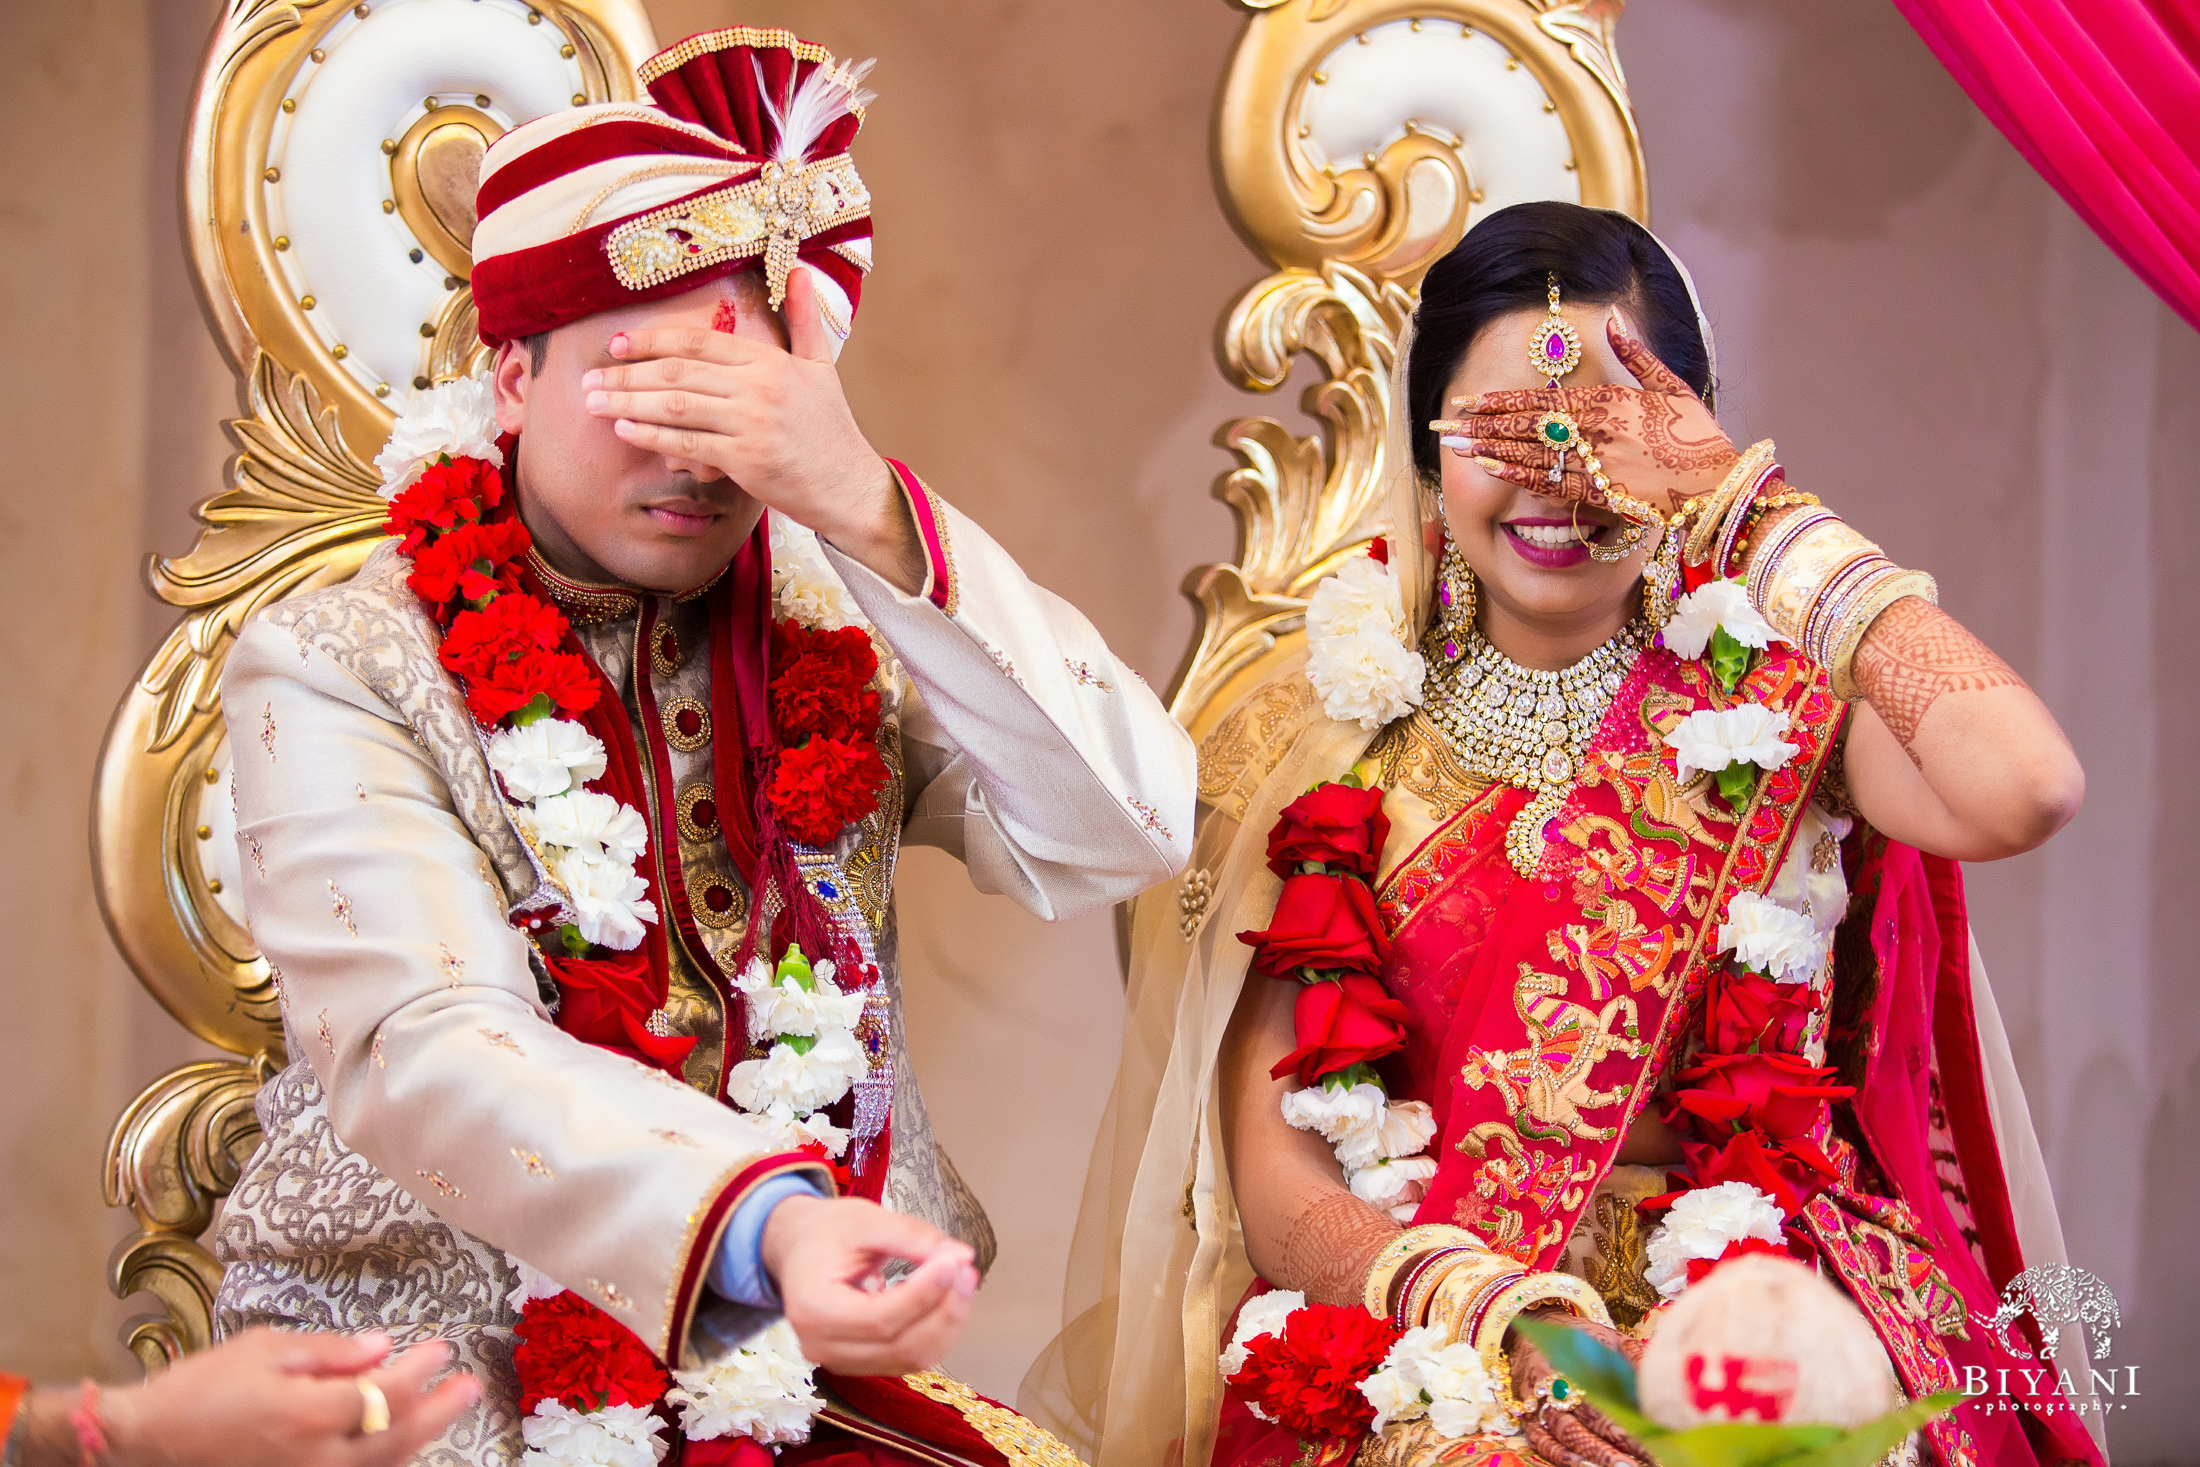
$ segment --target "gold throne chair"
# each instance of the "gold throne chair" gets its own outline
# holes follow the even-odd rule
[[[226,486],[198,507],[204,528],[189,555],[148,562],[151,592],[184,612],[116,709],[97,768],[93,797],[94,879],[110,933],[137,976],[181,1026],[236,1058],[189,1063],[151,1082],[117,1120],[104,1168],[107,1202],[132,1210],[139,1230],[116,1250],[109,1272],[117,1294],[150,1293],[163,1312],[131,1321],[125,1340],[149,1370],[210,1342],[219,1269],[202,1238],[261,1135],[251,1105],[260,1081],[285,1061],[275,976],[254,945],[242,910],[218,684],[229,647],[244,620],[275,599],[352,576],[380,535],[384,509],[372,464],[404,391],[472,370],[481,354],[469,281],[475,178],[484,147],[519,122],[578,103],[640,97],[634,68],[657,48],[639,0],[225,0],[198,74],[183,163],[187,251],[209,322],[241,382]]]
[[[638,97],[633,70],[656,46],[639,0],[226,0],[199,73],[183,164],[189,254],[210,321],[241,381],[228,485],[199,506],[205,528],[190,554],[148,563],[152,593],[184,613],[120,703],[105,742],[92,795],[96,886],[113,939],[141,981],[185,1029],[235,1058],[185,1064],[148,1084],[117,1121],[105,1165],[106,1197],[138,1223],[110,1264],[117,1294],[150,1293],[162,1312],[132,1320],[125,1339],[149,1370],[209,1344],[219,1269],[202,1238],[261,1135],[251,1106],[259,1082],[285,1059],[275,977],[254,946],[242,911],[218,683],[228,647],[245,619],[274,599],[351,576],[379,537],[383,510],[372,465],[402,391],[472,370],[480,354],[468,281],[474,174],[486,143],[523,120],[576,103]],[[1320,370],[1302,403],[1321,431],[1300,437],[1272,418],[1236,419],[1217,434],[1239,463],[1214,486],[1239,522],[1235,559],[1190,572],[1199,627],[1170,692],[1172,712],[1200,739],[1235,711],[1303,638],[1303,606],[1314,582],[1380,532],[1391,363],[1421,275],[1483,211],[1551,197],[1645,213],[1645,167],[1613,39],[1620,0],[1233,0],[1250,13],[1219,90],[1214,139],[1218,193],[1239,234],[1275,269],[1228,305],[1218,347],[1224,375],[1249,391],[1278,391],[1303,355]]]

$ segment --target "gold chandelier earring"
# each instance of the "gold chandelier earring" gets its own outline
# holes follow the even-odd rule
[[[1478,609],[1478,587],[1474,573],[1447,533],[1440,560],[1436,590],[1440,611],[1429,637],[1430,649],[1448,663],[1455,663],[1467,654]]]
[[[1676,515],[1664,529],[1660,545],[1644,568],[1644,613],[1653,630],[1661,630],[1673,614],[1673,605],[1681,574],[1682,516]]]

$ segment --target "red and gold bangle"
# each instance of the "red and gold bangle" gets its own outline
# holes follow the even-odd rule
[[[1770,439],[1758,441],[1742,452],[1716,489],[1702,497],[1682,549],[1685,561],[1691,565],[1702,565],[1711,555],[1722,532],[1755,493],[1769,473],[1777,468],[1775,444]]]
[[[1392,1285],[1398,1273],[1420,1254],[1446,1248],[1466,1248],[1487,1251],[1485,1244],[1469,1230],[1449,1224],[1424,1224],[1406,1229],[1385,1243],[1371,1261],[1363,1283],[1363,1303],[1370,1314],[1379,1319],[1390,1318]]]

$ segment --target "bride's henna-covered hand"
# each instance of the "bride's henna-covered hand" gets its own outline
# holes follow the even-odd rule
[[[1543,1390],[1557,1373],[1537,1345],[1516,1332],[1508,1346],[1515,1395],[1523,1403],[1540,1406],[1520,1422],[1529,1446],[1554,1467],[1656,1467],[1645,1449],[1586,1399],[1576,1396],[1564,1406],[1544,1399]],[[1580,1329],[1639,1363],[1643,1343],[1609,1328],[1559,1313],[1541,1313],[1538,1317]]]
[[[1618,358],[1642,386],[1553,387],[1499,391],[1455,399],[1452,406],[1463,415],[1434,425],[1448,449],[1476,459],[1492,476],[1547,496],[1603,505],[1608,497],[1592,483],[1579,452],[1568,452],[1562,483],[1552,486],[1546,478],[1558,452],[1544,442],[1535,424],[1548,412],[1564,411],[1574,418],[1597,457],[1612,490],[1646,502],[1663,514],[1718,487],[1740,454],[1696,393],[1643,343],[1628,332],[1616,312],[1608,319],[1607,335]]]
[[[1896,602],[1874,622],[1857,651],[1853,666],[1857,682],[1866,699],[1920,770],[1924,767],[1917,749],[1917,736],[1927,713],[1944,694],[2024,685],[2022,680],[2002,659],[1952,617],[1922,599],[1910,598]]]

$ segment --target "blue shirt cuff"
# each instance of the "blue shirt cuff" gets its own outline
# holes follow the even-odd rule
[[[776,1312],[782,1308],[780,1297],[760,1258],[762,1235],[773,1209],[791,1196],[825,1196],[808,1178],[790,1173],[763,1181],[736,1207],[722,1235],[719,1250],[709,1272],[708,1285],[724,1299],[746,1306]]]

